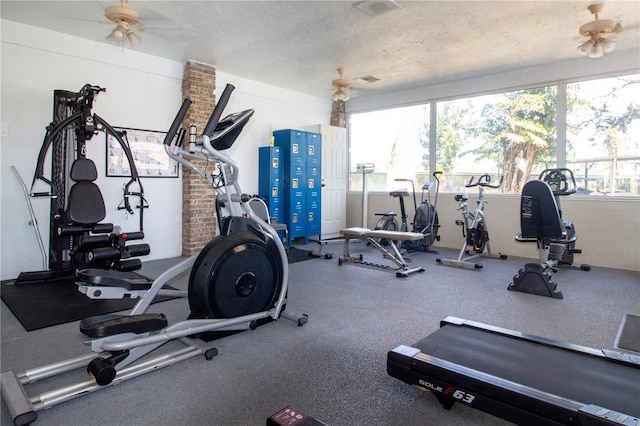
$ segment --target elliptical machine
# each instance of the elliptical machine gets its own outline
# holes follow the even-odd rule
[[[507,255],[501,253],[495,254],[491,252],[488,229],[484,217],[484,208],[487,203],[484,199],[483,193],[485,188],[491,188],[496,189],[501,187],[505,176],[501,176],[499,183],[491,185],[491,175],[485,174],[480,176],[474,181],[474,176],[471,177],[469,181],[465,186],[467,188],[478,187],[479,194],[479,198],[476,202],[477,206],[475,212],[470,212],[467,205],[468,198],[467,194],[455,194],[455,201],[459,203],[463,218],[462,220],[456,220],[456,225],[462,226],[462,234],[464,239],[464,243],[459,253],[457,260],[447,259],[436,259],[437,263],[444,265],[478,270],[482,269],[483,265],[479,263],[475,263],[470,261],[479,257],[484,257],[498,259],[507,259]]]
[[[80,322],[83,343],[91,348],[92,352],[75,358],[47,365],[16,374],[12,370],[0,374],[2,396],[16,424],[27,424],[36,420],[37,412],[63,402],[199,355],[211,360],[218,350],[201,342],[210,340],[210,332],[223,333],[255,329],[262,323],[283,317],[296,322],[299,327],[307,322],[307,315],[298,316],[285,311],[288,282],[288,264],[285,248],[276,231],[253,212],[249,204],[250,196],[242,192],[238,182],[239,166],[223,151],[230,148],[253,113],[247,110],[219,119],[234,87],[227,84],[201,136],[193,139],[186,150],[181,147],[186,131],[178,129],[192,101],[185,99],[164,140],[166,154],[206,179],[229,208],[230,215],[224,219],[221,231],[200,253],[183,260],[159,276],[128,315],[108,314],[88,318]],[[147,312],[152,301],[164,292],[164,284],[191,269],[187,296],[191,312],[188,319],[171,325],[164,314]],[[71,385],[29,397],[24,389],[27,384],[84,368],[92,377]],[[105,276],[98,270],[80,270],[75,277],[89,286],[104,287],[126,285],[127,272]],[[183,347],[148,358],[141,359],[166,343],[175,340],[184,343]],[[200,168],[193,160],[216,165],[216,173]],[[175,296],[181,296],[180,291],[176,290]],[[177,142],[172,142],[178,132]]]
[[[508,286],[509,290],[562,299],[563,295],[557,288],[557,283],[553,282],[550,271],[554,273],[561,267],[588,271],[592,268],[587,264],[573,265],[573,255],[583,252],[575,247],[578,235],[573,224],[562,217],[562,211],[560,207],[560,197],[567,196],[576,192],[577,187],[572,170],[565,168],[543,170],[538,179],[527,182],[523,188],[521,199],[521,209],[520,213],[521,231],[515,238],[517,242],[536,243],[539,251],[540,261],[526,264],[513,279],[512,283]]]

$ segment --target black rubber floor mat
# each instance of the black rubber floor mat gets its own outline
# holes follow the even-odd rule
[[[292,264],[300,262],[307,260],[313,259],[316,257],[311,256],[311,252],[293,247],[290,246],[288,256],[288,264]]]
[[[129,310],[137,303],[138,299],[95,300],[91,299],[79,292],[73,276],[68,279],[52,281],[44,283],[33,283],[14,285],[12,280],[3,281],[0,285],[0,295],[3,301],[27,331],[31,331],[65,323],[77,321],[91,316]],[[155,303],[172,299],[169,297],[160,297]]]
[[[626,314],[623,319],[620,326],[614,345],[615,348],[632,351],[640,353],[640,316],[630,314]]]

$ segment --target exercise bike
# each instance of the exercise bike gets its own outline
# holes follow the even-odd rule
[[[89,354],[16,374],[12,371],[3,372],[0,376],[2,395],[15,424],[27,424],[36,420],[38,411],[80,396],[199,355],[209,360],[218,354],[216,349],[203,341],[210,341],[211,334],[253,330],[263,323],[284,317],[302,325],[306,323],[307,316],[285,312],[288,278],[288,264],[285,249],[276,231],[252,211],[248,201],[250,197],[242,192],[238,181],[239,167],[223,150],[230,148],[254,112],[247,110],[219,119],[234,87],[227,85],[201,136],[192,140],[187,151],[181,147],[186,131],[178,129],[192,101],[185,99],[164,140],[165,151],[169,156],[206,179],[230,210],[230,215],[224,219],[220,233],[200,253],[182,261],[160,275],[143,295],[128,315],[108,314],[88,318],[80,322],[81,339],[92,350]],[[164,291],[165,284],[191,268],[187,296],[191,313],[187,319],[170,326],[164,314],[146,312],[152,301]],[[28,397],[24,386],[28,384],[82,368],[92,377],[72,385]],[[127,273],[103,276],[97,269],[77,271],[76,279],[90,286],[106,287],[126,284]],[[166,343],[177,339],[186,346],[148,359],[140,359]],[[216,164],[216,173],[202,169],[194,160],[201,160],[206,165]]]
[[[479,194],[479,198],[476,202],[477,206],[475,212],[469,211],[467,194],[456,194],[454,198],[459,204],[459,210],[461,210],[463,218],[462,220],[456,220],[456,225],[462,226],[462,234],[464,239],[464,243],[459,253],[457,260],[447,259],[436,259],[437,263],[447,266],[451,266],[477,270],[482,269],[483,265],[471,261],[480,257],[499,259],[507,259],[507,255],[501,253],[495,254],[491,252],[488,229],[485,221],[484,212],[484,208],[487,203],[484,199],[484,188],[491,188],[496,189],[501,187],[505,176],[501,176],[499,184],[491,184],[491,177],[487,174],[479,176],[474,182],[474,176],[471,177],[469,181],[464,187],[469,188],[478,187]]]
[[[410,182],[412,187],[412,193],[415,213],[411,231],[409,230],[408,221],[408,216],[405,208],[404,197],[409,195],[408,190],[403,189],[391,191],[389,195],[399,199],[401,220],[401,225],[399,229],[395,217],[398,215],[392,211],[382,214],[376,214],[382,216],[378,221],[375,230],[396,231],[422,233],[425,237],[419,241],[404,240],[401,248],[409,252],[421,251],[434,252],[431,247],[434,242],[440,240],[440,236],[438,235],[439,223],[436,209],[439,190],[439,180],[438,175],[442,173],[437,171],[433,173],[435,180],[435,197],[433,205],[431,202],[431,189],[434,184],[430,181],[423,184],[422,189],[420,206],[417,204],[415,188],[413,180],[399,178],[394,181],[403,181]],[[382,239],[379,244],[385,245],[390,242]],[[428,194],[425,199],[425,192]]]
[[[536,243],[540,258],[539,262],[528,263],[514,276],[513,281],[508,287],[509,290],[562,299],[563,295],[557,288],[557,284],[552,279],[551,272],[556,273],[560,267],[589,271],[591,267],[587,264],[573,265],[574,255],[583,252],[575,247],[578,235],[574,226],[571,222],[563,218],[560,206],[560,198],[576,193],[577,187],[573,173],[570,169],[561,168],[543,170],[538,179],[527,182],[522,189],[520,212],[521,232],[515,236],[517,242]]]

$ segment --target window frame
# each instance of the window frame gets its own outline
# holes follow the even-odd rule
[[[597,80],[627,76],[638,74],[640,70],[633,69],[587,76],[546,81],[523,84],[448,96],[437,97],[418,101],[409,102],[351,111],[347,111],[346,124],[347,122],[348,167],[347,194],[360,194],[362,190],[352,190],[350,185],[351,165],[351,115],[380,111],[419,105],[429,105],[429,170],[435,170],[436,164],[436,143],[430,143],[437,140],[437,129],[435,124],[437,120],[437,106],[439,102],[467,99],[476,97],[552,86],[556,87],[557,114],[556,119],[556,167],[566,167],[567,131],[567,107],[566,103],[567,85]],[[639,199],[640,195],[607,195],[607,199]],[[501,194],[494,194],[503,197],[511,197],[518,196],[518,194]],[[586,199],[593,198],[588,195],[576,194],[574,196]],[[382,193],[386,191],[369,191],[373,193]]]

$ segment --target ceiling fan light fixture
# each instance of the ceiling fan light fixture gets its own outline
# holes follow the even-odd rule
[[[601,57],[606,53],[610,52],[616,47],[616,42],[606,37],[608,35],[613,33],[620,32],[621,26],[618,22],[608,19],[599,19],[599,15],[605,5],[601,4],[594,4],[589,6],[588,9],[595,18],[595,20],[583,25],[579,29],[579,33],[583,36],[591,38],[577,47],[578,52],[591,58],[597,58]]]
[[[106,38],[109,41],[115,43],[122,43],[127,40],[128,33],[131,33],[129,25],[126,21],[122,20],[116,20],[116,27],[112,31]]]
[[[127,34],[126,30],[119,26],[118,26],[105,38],[109,41],[116,44],[123,43],[127,38]]]
[[[582,44],[577,47],[578,52],[584,56],[588,55],[590,51],[593,46],[593,42],[591,40],[587,40]]]
[[[361,1],[354,4],[353,7],[373,17],[381,15],[392,11],[401,7],[396,1],[392,0],[368,0],[364,1]]]
[[[600,44],[601,43],[594,43],[588,54],[588,57],[593,59],[602,57],[604,54],[604,50]]]
[[[343,90],[340,90],[340,89],[331,95],[331,99],[335,101],[348,102],[346,101],[350,100],[350,96]]]
[[[133,32],[132,29],[141,24],[140,15],[134,10],[126,7],[127,0],[120,0],[121,4],[120,6],[108,6],[105,10],[105,17],[116,24],[116,26],[106,38],[110,42],[117,44],[121,44],[128,41],[131,47],[137,47],[143,40]]]
[[[127,35],[127,39],[128,39],[131,46],[132,47],[136,47],[142,43],[142,39],[136,34],[132,31],[130,31]]]
[[[601,38],[598,44],[602,47],[604,53],[608,53],[612,51],[616,46],[617,43],[613,40],[608,38]]]

